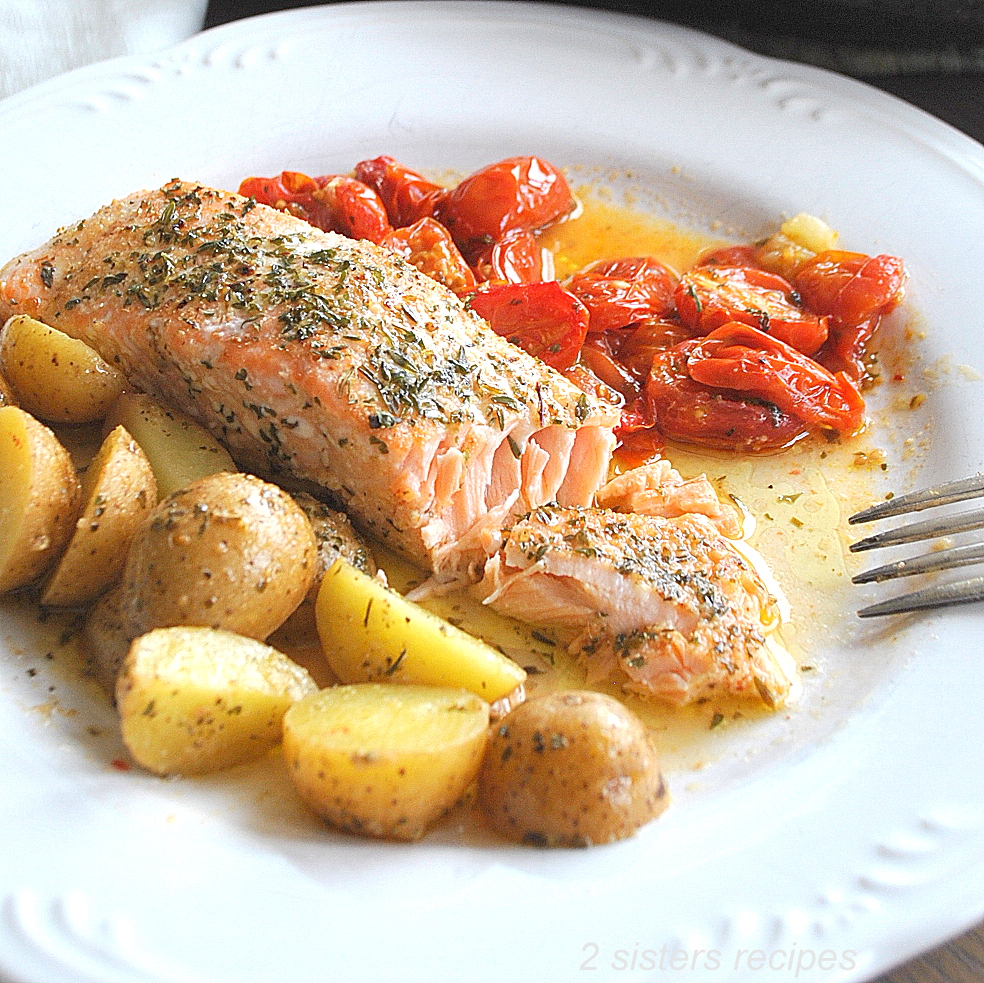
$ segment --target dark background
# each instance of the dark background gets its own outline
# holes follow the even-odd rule
[[[984,0],[648,0],[580,0],[579,6],[610,9],[684,24],[735,42],[751,50],[838,71],[892,93],[942,119],[984,144]],[[206,28],[252,15],[313,4],[304,0],[210,0]]]

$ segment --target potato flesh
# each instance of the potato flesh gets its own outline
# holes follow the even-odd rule
[[[336,827],[361,835],[402,840],[418,840],[435,822],[458,802],[476,775],[487,742],[489,705],[468,690],[413,685],[397,686],[371,683],[333,687],[296,702],[284,716],[283,745],[288,770],[300,796],[312,809]]]
[[[658,816],[669,802],[654,744],[642,722],[617,700],[597,692],[563,691],[530,699],[505,716],[494,729],[479,776],[479,801],[495,828],[510,839],[543,847],[579,847],[610,842],[629,837],[642,825]]]
[[[325,574],[316,603],[317,626],[326,658],[340,680],[347,683],[380,681],[466,688],[490,703],[508,695],[524,682],[527,674],[520,666],[483,642],[406,599],[350,565],[339,561]]]
[[[149,515],[157,500],[156,484],[151,467],[144,453],[123,427],[118,427],[108,435],[85,473],[82,483],[82,512],[67,548],[50,577],[42,594],[42,604],[54,606],[78,606],[92,601],[119,580],[131,542],[141,522]]]
[[[79,424],[100,421],[123,389],[123,375],[88,345],[27,315],[16,315],[8,320],[0,337],[0,364],[22,407],[41,419],[51,422]]]
[[[0,593],[26,586],[42,576],[60,554],[72,533],[80,509],[81,489],[70,456],[51,431],[25,411],[15,406],[0,407]]]
[[[275,649],[253,639],[205,628],[160,628],[135,639],[125,659],[115,689],[124,742],[136,762],[159,775],[207,773],[261,757],[280,741],[283,715],[293,702],[318,689],[306,671]]]
[[[146,453],[154,473],[160,499],[164,498],[202,478],[218,472],[237,472],[236,465],[229,454],[210,433],[189,417],[164,407],[146,395],[138,393],[123,393],[109,409],[104,426],[104,433],[122,424]]]

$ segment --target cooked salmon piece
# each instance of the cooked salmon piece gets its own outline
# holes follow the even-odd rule
[[[733,539],[741,538],[744,528],[744,514],[737,506],[721,501],[713,485],[704,474],[686,480],[666,459],[659,459],[614,476],[596,494],[596,504],[600,507],[621,511],[672,518],[690,514],[700,514],[708,518],[723,536]]]
[[[130,384],[197,419],[228,447],[241,467],[270,476],[290,475],[327,488],[358,526],[447,581],[476,577],[484,563],[487,536],[545,502],[588,505],[607,475],[620,410],[577,389],[558,373],[498,336],[449,291],[385,249],[316,229],[299,219],[229,192],[175,180],[158,190],[138,193],[112,203],[0,270],[0,320],[24,312],[85,341],[124,372]]]
[[[778,604],[756,572],[704,515],[688,514],[672,518],[550,505],[539,507],[504,532],[498,552],[490,559],[476,593],[497,612],[528,621],[534,611],[539,624],[557,629],[587,668],[590,682],[609,681],[628,690],[680,705],[711,695],[749,696],[771,707],[782,705],[792,684],[765,639],[779,624]]]
[[[665,461],[607,482],[619,408],[576,388],[558,373],[497,335],[448,290],[383,248],[318,230],[298,219],[229,192],[175,181],[116,201],[0,270],[0,319],[24,312],[81,339],[123,370],[130,385],[197,419],[228,447],[244,470],[311,482],[328,491],[360,529],[431,571],[434,585],[468,582],[493,608],[537,625],[562,629],[593,679],[615,679],[630,689],[680,704],[714,693],[750,695],[776,707],[790,687],[764,641],[778,619],[775,600],[751,565],[721,536],[735,530],[709,482],[684,481]]]

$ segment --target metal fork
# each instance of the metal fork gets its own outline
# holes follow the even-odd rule
[[[984,475],[979,474],[972,477],[942,484],[885,501],[850,516],[849,523],[858,524],[919,511],[984,496]],[[850,546],[851,553],[941,537],[984,528],[984,508],[977,508],[927,520],[922,520],[864,538]],[[863,618],[945,607],[984,599],[984,577],[980,576],[957,582],[939,584],[863,608],[856,613]],[[956,568],[984,562],[984,543],[975,543],[935,551],[868,570],[853,577],[852,582],[858,584],[884,581],[906,576]]]

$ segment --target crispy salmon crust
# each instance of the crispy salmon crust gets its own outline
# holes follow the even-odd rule
[[[0,270],[0,319],[24,312],[85,341],[124,371],[131,384],[196,418],[227,446],[243,469],[309,480],[329,490],[361,528],[447,580],[474,577],[484,561],[483,536],[546,501],[586,506],[607,474],[619,409],[582,392],[544,364],[498,336],[450,292],[387,250],[315,229],[299,219],[228,192],[174,180],[159,190],[137,193],[107,206]]]

